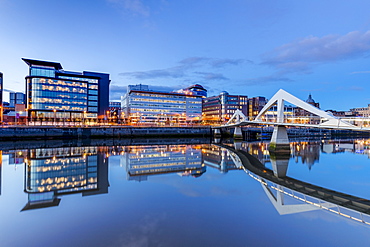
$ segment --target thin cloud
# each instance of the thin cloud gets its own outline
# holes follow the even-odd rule
[[[329,35],[322,37],[309,36],[309,37],[290,43],[283,45],[264,55],[262,64],[269,65],[287,73],[292,72],[307,72],[314,66],[321,63],[333,62],[343,60],[351,59],[366,56],[370,51],[370,31],[365,32],[353,31],[341,36],[339,35]]]
[[[253,78],[246,79],[243,83],[245,86],[245,84],[252,85],[266,85],[270,83],[279,82],[293,82],[295,81],[287,77],[279,75],[271,75],[269,76],[265,76]]]
[[[110,100],[120,100],[123,95],[127,92],[127,86],[112,85],[111,83],[110,88]]]
[[[190,57],[185,59],[184,59],[179,62],[181,64],[186,66],[190,66],[199,65],[199,64],[210,60],[210,58],[204,57]]]
[[[203,76],[201,77],[205,80],[230,80],[221,74],[219,73],[202,72],[195,72],[195,73]]]
[[[14,91],[9,89],[4,88],[3,91],[6,92],[12,93],[16,91]]]
[[[351,86],[349,87],[337,87],[336,91],[364,91],[364,88],[363,87],[355,86]]]
[[[146,71],[128,72],[120,73],[119,75],[138,79],[143,80],[147,79],[166,78],[177,78],[184,77],[185,75],[186,68],[182,66],[178,66],[172,68],[153,70]]]
[[[226,65],[231,65],[236,66],[248,60],[238,59],[218,59],[203,57],[189,57],[178,62],[178,65],[173,67],[162,69],[158,69],[145,71],[125,72],[119,74],[120,76],[133,78],[135,79],[142,80],[164,78],[169,78],[176,79],[180,78],[184,80],[188,80],[188,78],[192,78],[193,74],[201,75],[203,79],[208,80],[227,80],[229,79],[219,73],[215,73],[211,71],[207,71],[208,70],[222,67]],[[205,71],[193,71],[200,68]]]
[[[236,66],[242,64],[244,62],[249,61],[247,62],[252,63],[252,61],[243,59],[216,59],[212,61],[211,62],[211,66],[217,68],[223,67],[227,65],[232,65]]]
[[[352,74],[366,74],[370,73],[370,71],[357,71],[355,72],[350,73]]]
[[[150,16],[150,8],[146,5],[140,0],[107,0],[107,2],[111,3],[117,6],[123,10],[127,13],[128,13],[135,16],[141,16],[146,17]]]

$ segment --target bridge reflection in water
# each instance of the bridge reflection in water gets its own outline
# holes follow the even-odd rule
[[[255,157],[244,150],[237,150],[230,145],[218,145],[221,147],[227,149],[237,167],[242,168],[252,178],[261,183],[262,188],[273,205],[281,215],[288,214],[298,213],[315,210],[322,209],[362,224],[370,225],[370,200],[331,190],[308,183],[286,176],[290,156],[274,156],[270,157],[273,170],[267,168]],[[294,199],[296,204],[288,203],[284,202],[288,199]]]

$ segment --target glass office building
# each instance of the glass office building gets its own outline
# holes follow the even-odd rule
[[[122,97],[121,102],[122,110],[129,121],[133,124],[140,123],[144,124],[169,125],[169,126],[200,121],[202,116],[202,96],[196,95],[191,95],[180,93],[171,93],[146,90],[132,90],[130,86],[128,88],[128,93]]]
[[[73,124],[77,122],[94,123],[98,122],[98,118],[102,119],[106,117],[106,113],[109,109],[109,74],[92,72],[78,72],[64,71],[60,63],[27,59],[22,60],[27,63],[29,67],[29,74],[26,78],[26,106],[30,123],[41,124],[44,122],[60,122]]]

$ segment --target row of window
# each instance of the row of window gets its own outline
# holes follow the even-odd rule
[[[31,100],[31,108],[34,109],[36,109],[32,107],[37,104],[44,104],[48,103],[53,104],[74,105],[87,105],[87,101],[85,100],[68,99],[52,98],[46,98],[32,97]],[[94,102],[96,101],[91,101]]]
[[[75,81],[67,81],[55,79],[43,78],[32,78],[32,83],[39,84],[52,85],[59,86],[76,87],[87,88],[87,83],[83,82]]]
[[[98,83],[98,79],[85,78],[81,77],[77,77],[67,76],[59,75],[58,78],[65,79],[73,80],[84,81],[91,83],[96,84]]]
[[[182,100],[181,101],[179,100],[164,100],[160,99],[144,98],[131,98],[131,101],[149,102],[154,102],[165,103],[180,104],[184,104],[187,102]]]

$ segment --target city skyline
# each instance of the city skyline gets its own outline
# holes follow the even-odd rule
[[[348,110],[352,108],[367,106],[370,102],[369,91],[366,86],[370,76],[369,60],[370,50],[370,18],[367,13],[370,3],[366,1],[337,2],[333,1],[303,3],[294,1],[218,1],[214,3],[206,1],[161,1],[155,2],[140,0],[93,0],[88,2],[78,1],[44,1],[0,0],[0,26],[3,34],[0,40],[0,72],[4,73],[4,91],[25,91],[25,77],[29,71],[22,61],[22,57],[63,63],[66,70],[84,70],[110,73],[112,81],[110,88],[111,100],[118,100],[126,91],[127,85],[148,84],[155,90],[168,91],[187,87],[192,84],[202,84],[208,91],[208,96],[218,95],[222,91],[254,97],[263,96],[269,99],[281,88],[304,100],[311,94],[322,109]]]

